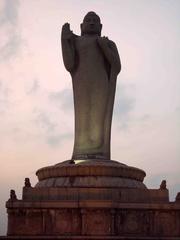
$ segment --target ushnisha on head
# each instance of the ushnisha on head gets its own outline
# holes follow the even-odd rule
[[[94,12],[90,11],[92,12],[88,12],[85,16],[83,20],[83,23],[81,25],[81,33],[82,37],[84,35],[96,35],[101,36],[101,33],[102,25],[100,21],[100,17]]]

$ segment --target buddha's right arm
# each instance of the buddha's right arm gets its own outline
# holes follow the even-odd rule
[[[62,51],[63,59],[65,67],[71,74],[73,70],[75,65],[75,56],[74,35],[72,31],[70,29],[70,25],[69,23],[65,23],[62,27],[61,37]]]
[[[75,50],[73,45],[74,45],[72,41],[71,40],[63,39],[61,41],[62,46],[62,50],[63,60],[66,70],[70,72],[71,74],[73,70],[74,69],[75,61]]]

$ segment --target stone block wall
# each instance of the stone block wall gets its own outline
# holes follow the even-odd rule
[[[35,203],[31,202],[15,201],[8,204],[8,215],[9,219],[8,224],[8,235],[11,236],[16,235],[23,236],[27,235],[34,236],[40,235],[47,236],[51,235],[66,236],[120,236],[124,236],[167,237],[180,237],[180,204],[175,203],[153,204],[146,204],[140,203],[136,204],[130,203],[122,203],[107,201],[94,201],[70,202],[66,201],[56,202],[51,201],[45,202],[37,202]]]

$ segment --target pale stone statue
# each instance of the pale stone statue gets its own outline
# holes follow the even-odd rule
[[[120,71],[121,67],[119,55],[115,43],[110,40],[106,37],[101,37],[101,33],[102,25],[99,16],[93,12],[89,12],[84,18],[83,22],[81,25],[81,36],[75,35],[70,29],[70,25],[66,22],[62,28],[62,47],[63,59],[65,67],[70,73],[72,77],[74,99],[75,115],[75,137],[73,154],[72,159],[110,159],[110,148],[111,126],[115,92],[117,75]]]

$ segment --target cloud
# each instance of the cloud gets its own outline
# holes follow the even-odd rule
[[[72,89],[67,88],[63,90],[58,92],[53,92],[49,94],[49,99],[57,105],[57,107],[61,108],[62,110],[66,112],[69,111],[71,112],[72,111],[74,107],[73,102],[73,94]]]
[[[21,40],[20,36],[15,33],[16,32],[12,32],[9,34],[8,41],[4,43],[2,47],[0,49],[0,61],[2,61],[7,60],[16,55],[16,54],[19,49],[21,44]]]
[[[27,94],[33,94],[37,92],[40,88],[40,85],[38,80],[36,79],[35,78],[31,87],[27,92]]]
[[[180,113],[180,106],[179,106],[176,108],[176,112]]]
[[[0,88],[1,96],[0,94],[1,98],[2,96],[6,98],[8,97],[10,90],[9,88],[4,86],[3,82],[0,80]]]
[[[134,86],[124,85],[121,83],[117,86],[116,95],[114,109],[114,119],[120,128],[125,129],[128,127],[128,124],[130,120],[130,115],[129,117],[130,112],[134,109],[135,105],[135,97],[134,99],[132,92],[130,96],[128,94],[128,90],[130,89],[134,89]]]
[[[51,133],[54,132],[56,127],[57,127],[57,123],[56,123],[52,120],[48,114],[49,113],[46,113],[40,110],[34,110],[35,114],[36,114],[35,121],[42,130],[43,128],[43,131],[47,133]]]
[[[18,12],[19,4],[19,0],[6,0],[2,1],[2,3],[3,8],[1,9],[0,10],[0,25],[6,24],[8,22],[13,25],[16,25],[18,20]]]
[[[55,115],[48,112],[47,113],[41,110],[34,110],[35,115],[36,115],[35,119],[35,123],[36,123],[39,129],[40,134],[48,145],[52,147],[58,146],[63,143],[63,141],[70,139],[73,137],[71,130],[66,129],[66,126],[63,126],[63,128],[60,128],[59,121],[58,123],[56,119],[53,118],[58,116],[57,115],[57,113],[56,116]],[[56,134],[59,133],[61,134]]]
[[[0,48],[0,61],[3,61],[8,60],[12,57],[16,55],[16,54],[20,48],[22,41],[18,26],[18,19],[19,1],[17,0],[6,0],[1,4],[2,8],[0,10],[0,33],[1,37]]]
[[[72,133],[68,133],[66,134],[61,134],[48,136],[47,141],[47,143],[51,146],[56,146],[62,143],[62,141],[67,140],[73,138],[73,134]]]
[[[148,114],[145,114],[141,117],[140,117],[139,121],[145,122],[150,120],[151,118],[152,117]]]
[[[1,114],[6,112],[8,108],[10,105],[9,99],[8,98],[10,91],[11,91],[8,87],[4,86],[3,82],[0,80],[0,112]]]

